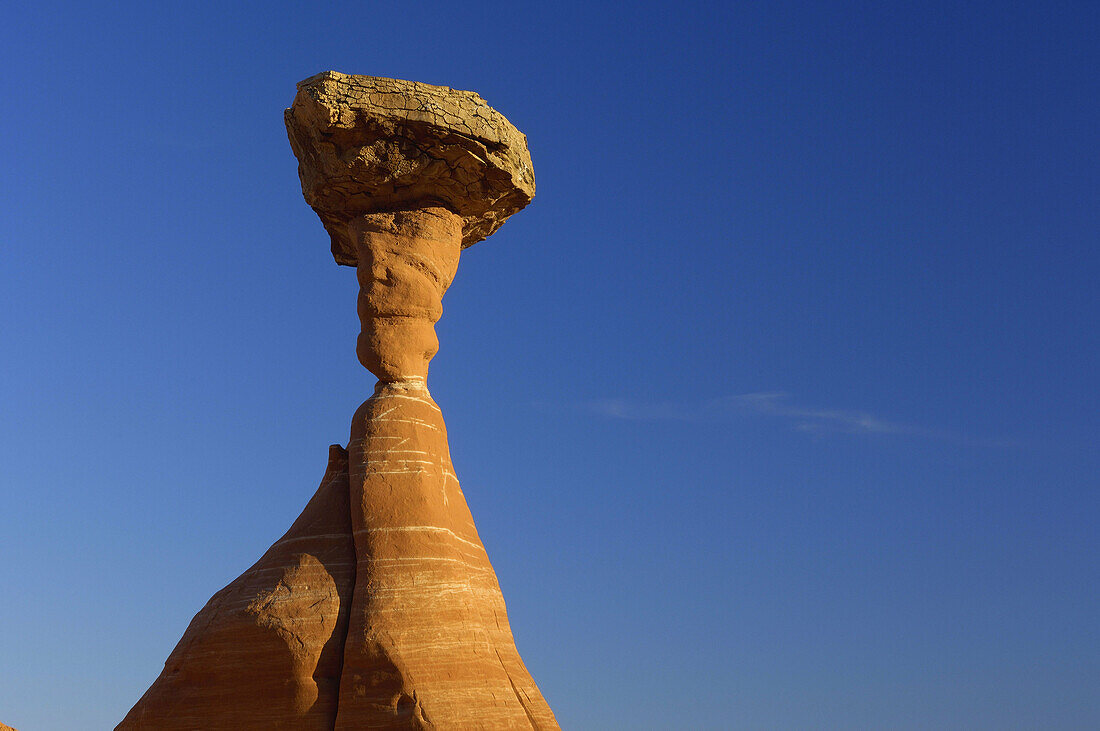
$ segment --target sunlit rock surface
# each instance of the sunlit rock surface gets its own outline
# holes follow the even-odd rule
[[[442,314],[442,299],[456,274],[462,250],[492,233],[534,196],[534,179],[525,137],[474,93],[410,82],[327,72],[303,81],[285,118],[305,197],[328,230],[336,262],[357,267],[359,334],[356,351],[359,361],[379,379],[374,394],[355,411],[347,450],[333,446],[321,486],[291,529],[250,569],[216,595],[194,619],[158,677],[118,729],[210,730],[287,729],[556,729],[556,721],[515,647],[501,591],[452,466],[443,415],[427,390],[428,365],[439,346],[434,327]]]

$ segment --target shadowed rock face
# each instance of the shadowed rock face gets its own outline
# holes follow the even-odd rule
[[[426,386],[428,363],[439,348],[433,325],[442,315],[442,298],[456,273],[462,248],[486,236],[529,201],[535,189],[525,138],[475,94],[421,84],[328,73],[303,81],[286,119],[306,198],[328,228],[337,262],[357,266],[361,331],[356,349],[360,362],[379,378],[374,394],[354,414],[348,448],[331,447],[329,468],[318,491],[294,526],[259,562],[215,596],[194,619],[157,680],[120,725],[120,729],[218,730],[279,729],[556,729],[557,723],[515,648],[499,583],[481,542],[451,462],[446,425]]]
[[[292,527],[258,562],[212,598],[193,620],[166,662],[162,673],[117,729],[144,729],[233,731],[239,729],[332,729],[335,721],[344,641],[355,576],[355,552],[349,518],[347,453],[333,445],[322,484]]]

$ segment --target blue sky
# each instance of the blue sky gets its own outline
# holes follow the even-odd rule
[[[350,417],[374,382],[356,360],[355,273],[332,263],[322,225],[303,201],[281,116],[299,80],[328,68],[475,89],[528,135],[539,189],[533,204],[464,256],[446,305],[429,384],[449,423],[453,460],[505,593],[519,650],[566,729],[881,728],[1100,728],[1100,452],[1100,316],[1099,7],[1096,3],[888,3],[72,4],[43,2],[9,8],[0,40],[0,719],[25,731],[110,729],[150,684],[194,613],[283,533],[321,480],[329,443],[346,443]]]

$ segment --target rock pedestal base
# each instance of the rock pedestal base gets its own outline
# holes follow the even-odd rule
[[[159,677],[121,723],[117,730],[202,731],[378,729],[555,729],[556,721],[516,650],[499,585],[454,472],[441,413],[427,391],[420,385],[381,384],[354,416],[348,450],[331,446],[328,469],[319,489],[293,526],[255,565],[212,598],[191,623]]]
[[[519,656],[508,623],[503,596],[451,464],[446,429],[439,409],[426,390],[380,383],[377,394],[362,405],[354,417],[349,448],[352,525],[355,536],[357,579],[346,646],[336,729],[358,729],[359,724],[415,728],[557,728],[554,718]]]

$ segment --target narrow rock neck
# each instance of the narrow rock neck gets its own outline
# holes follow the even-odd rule
[[[379,379],[380,384],[401,384],[425,389],[429,362],[439,349],[434,326],[442,314],[442,298],[456,274],[461,249],[462,219],[442,206],[360,215],[349,222],[349,233],[356,249],[357,273],[360,289],[357,305],[361,328],[356,350],[359,361]]]

